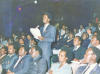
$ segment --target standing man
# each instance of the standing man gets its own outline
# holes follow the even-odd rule
[[[37,37],[41,40],[38,42],[38,46],[42,49],[43,53],[42,55],[47,61],[48,65],[48,69],[50,69],[50,58],[52,55],[51,47],[51,43],[55,41],[56,30],[54,26],[50,25],[50,23],[49,23],[52,17],[50,13],[45,13],[43,17],[43,22],[45,25],[44,26],[40,28],[41,34],[41,36]]]

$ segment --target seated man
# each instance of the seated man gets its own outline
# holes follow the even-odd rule
[[[8,48],[8,55],[1,65],[2,65],[3,70],[3,74],[6,74],[5,71],[7,72],[8,69],[12,66],[14,61],[17,57],[17,55],[15,53],[15,49],[14,45],[9,45]]]
[[[2,49],[1,47],[0,54],[0,64],[4,61],[7,55],[6,56],[6,51],[4,47]]]
[[[86,51],[90,42],[90,39],[88,39],[88,35],[85,31],[82,35],[83,43],[82,42],[82,47],[86,48],[85,49]]]
[[[64,46],[64,49],[63,47],[59,54],[59,63],[57,63],[52,67],[51,68],[47,74],[72,74],[71,66],[67,63],[66,62],[69,58],[70,60],[70,54],[69,50],[70,50],[67,46],[67,50]]]
[[[72,57],[73,55],[73,61],[79,61],[83,59],[84,57],[85,51],[86,51],[84,47],[81,46],[82,39],[80,39],[82,38],[78,36],[76,37],[75,37],[73,42],[74,46],[75,47],[70,48],[73,53]]]
[[[80,66],[76,72],[76,74],[100,74],[100,68],[98,64],[97,63],[97,62],[100,57],[100,50],[98,48],[94,47],[89,47],[91,48],[88,48],[84,56],[84,58],[85,62],[89,65],[81,66]]]
[[[28,72],[24,74],[45,74],[47,68],[47,64],[45,59],[41,56],[42,54],[42,49],[38,46],[33,46],[35,47],[31,48],[31,56],[33,59],[33,60],[30,64],[30,66]]]
[[[14,62],[12,66],[8,71],[7,74],[24,74],[28,71],[31,60],[32,62],[31,56],[30,58],[27,54],[26,56],[27,51],[26,51],[25,47],[20,47],[19,54],[19,58],[17,58]]]

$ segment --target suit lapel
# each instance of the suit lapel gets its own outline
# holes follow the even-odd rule
[[[98,67],[98,63],[92,70],[90,73],[91,74],[97,74],[95,72],[99,66]]]

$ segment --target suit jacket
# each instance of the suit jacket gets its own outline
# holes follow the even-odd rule
[[[73,44],[73,40],[75,39],[70,40],[70,41],[65,43],[64,45],[68,45],[69,47],[73,47],[74,45]]]
[[[7,55],[3,56],[0,60],[0,64],[4,61]]]
[[[98,64],[92,69],[92,71],[88,74],[100,74],[100,68]],[[86,64],[85,66],[81,66],[77,69],[76,74],[82,74],[85,69],[87,66]]]
[[[23,74],[27,72],[29,68],[30,64],[32,60],[31,57],[30,57],[27,55],[25,55],[19,62],[15,68],[14,67],[19,58],[16,59],[13,64],[11,68],[10,67],[10,71],[14,72],[16,74]]]
[[[18,56],[14,53],[11,57],[9,56],[6,57],[6,58],[1,65],[3,66],[1,67],[7,71],[11,66],[12,66],[14,62],[17,57]]]
[[[86,51],[85,48],[81,46],[75,52],[72,56],[74,56],[73,60],[75,58],[79,60],[83,59]],[[73,52],[74,47],[69,48],[71,49],[71,52]],[[74,56],[75,55],[75,56]]]
[[[93,25],[91,29],[92,31],[92,35],[96,29]],[[90,27],[86,27],[85,30],[86,33],[88,31],[86,30]]]
[[[90,39],[85,39],[84,41],[83,39],[82,47],[84,47],[87,51],[88,46],[90,42]]]
[[[34,59],[33,60],[30,64],[30,66],[28,72],[24,74],[45,74],[47,68],[47,64],[45,59],[39,55]]]
[[[38,43],[38,46],[42,49],[43,53],[42,55],[51,56],[52,56],[51,45],[51,43],[55,41],[56,30],[55,27],[49,24],[44,32],[43,31],[44,26],[40,28],[41,34],[44,38],[44,40],[40,40]]]

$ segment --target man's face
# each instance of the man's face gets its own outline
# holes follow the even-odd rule
[[[84,28],[82,27],[84,26],[80,25],[80,29]]]
[[[62,28],[64,31],[66,27],[63,25]]]
[[[13,45],[9,45],[8,48],[8,52],[11,56],[14,52],[15,54],[15,50],[13,46]]]
[[[67,59],[66,54],[68,54],[64,51],[60,51],[59,56],[59,62],[62,63],[66,61]]]
[[[5,49],[2,48],[0,51],[0,54],[3,55],[5,54]]]
[[[72,39],[73,38],[73,34],[71,32],[69,35],[69,39]]]
[[[29,34],[27,37],[28,40],[31,40],[31,36]]]
[[[50,20],[47,15],[44,15],[43,18],[43,23],[46,23],[44,24],[49,23]]]
[[[15,34],[14,34],[11,36],[15,37]]]
[[[87,24],[90,26],[88,27],[92,27],[92,24],[91,23]]]
[[[90,34],[91,34],[91,30],[89,29],[87,29],[87,33]]]
[[[35,48],[34,46],[31,50],[31,57],[34,58],[35,58],[37,54],[37,50],[36,52]]]
[[[84,33],[83,32],[82,37],[83,40],[87,39],[87,37],[86,33]]]
[[[36,42],[33,40],[31,40],[31,45],[36,45]]]
[[[96,36],[93,36],[91,40],[91,45],[96,46],[97,42],[97,40]]]
[[[22,46],[19,50],[19,56],[24,56],[25,54],[24,46],[23,48]]]
[[[80,45],[80,42],[77,36],[76,38],[75,36],[74,40],[73,44],[74,42],[74,46],[76,46]]]
[[[24,39],[25,39],[25,36],[22,35],[21,37]]]
[[[77,29],[74,29],[74,33],[77,33]]]
[[[20,39],[19,42],[20,45],[23,45],[24,43],[23,39]]]
[[[92,48],[91,48],[87,49],[87,50],[84,56],[84,59],[86,63],[90,63],[93,59],[93,53]]]

